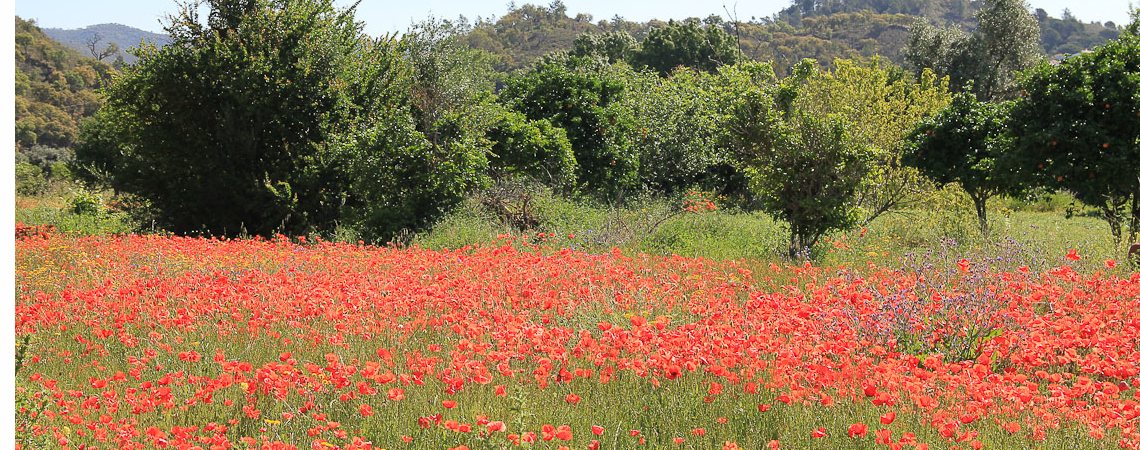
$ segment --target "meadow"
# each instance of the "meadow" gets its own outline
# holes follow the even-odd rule
[[[790,262],[775,257],[784,239],[775,222],[755,214],[721,211],[671,213],[655,203],[623,209],[590,208],[552,200],[544,204],[544,231],[512,232],[467,206],[399,247],[323,241],[319,237],[227,240],[99,232],[99,223],[117,223],[105,211],[89,221],[58,220],[54,228],[26,224],[17,241],[17,443],[23,448],[1131,448],[1140,448],[1140,276],[1121,258],[1100,220],[1078,214],[1068,220],[1047,205],[1004,204],[989,237],[978,236],[969,220],[929,210],[900,214],[831,238],[819,260]],[[25,198],[21,219],[75,215]]]

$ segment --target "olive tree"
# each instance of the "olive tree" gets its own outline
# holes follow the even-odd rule
[[[967,84],[973,83],[973,92],[983,101],[1010,99],[1016,95],[1016,73],[1032,66],[1042,59],[1039,23],[1022,0],[985,0],[975,17],[978,25],[971,34],[956,28],[937,28],[921,20],[912,27],[911,36],[903,55],[917,73],[928,68],[934,70],[936,74],[949,76],[952,88],[958,92],[964,90]]]

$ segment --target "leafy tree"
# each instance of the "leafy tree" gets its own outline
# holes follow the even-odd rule
[[[623,31],[597,33],[587,32],[579,35],[574,39],[573,47],[570,52],[571,56],[592,58],[596,58],[611,64],[621,61],[630,62],[641,49],[639,42],[628,33]]]
[[[1015,73],[1030,67],[1041,59],[1040,32],[1036,17],[1029,11],[1023,0],[986,0],[976,15],[978,26],[971,35],[954,28],[937,29],[922,20],[913,27],[911,39],[905,51],[905,58],[919,73],[926,68],[932,69],[940,75],[950,75],[951,85],[957,93],[961,91],[971,82],[976,96],[983,101],[998,99],[1009,99],[1014,96],[1016,85]]]
[[[578,166],[577,178],[580,186],[585,192],[613,199],[638,188],[638,157],[631,144],[632,121],[616,104],[625,92],[626,85],[619,68],[592,60],[553,54],[537,64],[533,69],[510,76],[500,94],[502,100],[509,107],[526,115],[529,120],[547,119],[554,125],[564,129],[571,143]]]
[[[633,144],[639,157],[639,176],[643,185],[653,192],[671,194],[697,187],[709,190],[724,190],[726,180],[720,178],[732,167],[731,154],[724,144],[727,118],[723,106],[731,103],[739,93],[744,92],[751,81],[749,70],[761,69],[727,66],[718,74],[711,74],[684,67],[679,68],[668,78],[653,76],[641,77],[621,100],[621,105],[634,120]],[[770,66],[762,65],[770,73]]]
[[[829,231],[847,229],[858,223],[858,209],[855,201],[857,190],[870,170],[873,156],[865,144],[854,138],[849,131],[851,125],[837,115],[816,116],[797,107],[795,99],[802,81],[814,71],[813,62],[809,60],[798,65],[792,76],[773,86],[758,86],[742,95],[732,107],[733,117],[730,127],[738,158],[763,209],[773,215],[788,222],[790,230],[789,256],[810,255],[815,243]]]
[[[494,57],[486,52],[473,49],[462,42],[461,36],[469,31],[464,24],[432,19],[418,23],[400,40],[411,71],[411,82],[409,88],[409,98],[416,121],[416,128],[427,136],[432,145],[440,146],[447,131],[443,125],[470,125],[469,129],[451,130],[453,134],[466,135],[482,134],[497,116],[497,109],[492,95],[495,73],[492,67]],[[460,114],[466,119],[458,122],[444,118]]]
[[[22,195],[37,195],[41,194],[47,190],[48,184],[44,176],[44,172],[39,166],[26,162],[17,162],[14,169],[16,193]]]
[[[564,130],[555,126],[545,119],[533,121],[527,119],[524,114],[504,109],[499,119],[488,131],[487,136],[493,143],[489,160],[492,177],[501,179],[516,175],[524,175],[556,188],[571,189],[575,180],[577,165],[571,144]]]
[[[1139,10],[1133,14],[1134,22],[1120,37],[1090,52],[1069,58],[1057,65],[1042,64],[1027,73],[1022,83],[1023,97],[1016,102],[1010,114],[1010,132],[1017,137],[1016,151],[1023,178],[1048,187],[1067,189],[1083,202],[1099,207],[1118,242],[1123,238],[1123,229],[1127,224],[1129,241],[1134,240],[1140,228],[1140,94],[1140,37],[1137,33]]]
[[[327,146],[333,137],[352,132],[401,104],[405,76],[393,40],[368,38],[354,18],[354,9],[337,9],[331,0],[206,0],[204,21],[196,3],[186,4],[165,29],[173,41],[160,49],[146,45],[138,51],[140,62],[128,68],[108,92],[108,103],[83,131],[83,141],[77,149],[77,168],[89,177],[101,177],[117,190],[139,195],[153,205],[161,224],[174,232],[237,235],[244,230],[261,236],[279,232],[298,234],[330,227],[338,220],[344,204],[361,200],[346,196],[347,177]]]
[[[336,136],[332,141],[334,160],[344,170],[348,182],[343,221],[354,227],[365,241],[387,242],[402,233],[426,227],[451,207],[461,202],[465,195],[487,183],[486,175],[488,168],[486,143],[481,136],[444,134],[439,145],[432,144],[430,139],[414,128],[416,124],[411,114],[399,109],[383,111],[386,115],[373,117],[366,127]],[[463,119],[453,112],[441,119],[441,124],[453,124]],[[439,128],[456,130],[464,126],[445,126]]]
[[[950,102],[951,97],[945,78],[941,79],[928,70],[916,77],[879,58],[873,58],[868,62],[860,63],[849,60],[835,60],[831,70],[816,70],[806,73],[796,97],[796,108],[817,117],[837,116],[848,122],[851,138],[865,146],[874,156],[874,161],[858,192],[857,203],[862,211],[863,221],[868,222],[902,205],[925,187],[921,176],[912,168],[901,164],[906,136],[921,120],[934,114]]]
[[[487,184],[488,154],[492,149],[492,141],[487,139],[488,130],[497,124],[500,107],[495,103],[492,92],[492,58],[487,53],[471,49],[460,40],[467,29],[463,23],[429,20],[415,25],[401,40],[399,49],[408,68],[406,109],[402,103],[382,110],[349,132],[336,136],[333,144],[335,159],[347,174],[349,182],[342,221],[356,228],[361,237],[370,241],[388,241],[401,233],[426,227],[471,192]]]
[[[1012,191],[1014,186],[1003,166],[1003,158],[1008,158],[1011,139],[1006,130],[1008,104],[981,102],[970,92],[956,95],[952,103],[937,115],[919,124],[908,138],[910,146],[902,162],[914,167],[939,184],[958,182],[973,201],[982,233],[989,234],[986,205],[988,198],[999,193]]]
[[[641,44],[642,50],[636,54],[635,63],[651,68],[664,76],[677,67],[684,66],[706,71],[715,71],[719,66],[735,64],[741,57],[735,39],[718,26],[702,26],[696,19],[683,22],[670,21],[667,26],[651,30]]]

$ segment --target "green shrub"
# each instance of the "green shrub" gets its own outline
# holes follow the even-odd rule
[[[473,190],[486,185],[487,162],[484,144],[470,136],[444,142],[437,146],[431,145],[423,135],[414,129],[414,123],[404,114],[375,121],[376,125],[355,135],[341,137],[333,144],[338,160],[344,163],[350,183],[343,216],[344,222],[354,227],[366,242],[386,243],[401,233],[409,233],[428,226],[461,201]]]
[[[512,176],[525,175],[552,187],[568,190],[574,185],[577,165],[573,150],[564,130],[553,125],[546,119],[531,121],[520,113],[504,110],[497,121],[487,132],[487,138],[493,142],[489,162],[492,176],[500,179]]]
[[[615,105],[627,88],[621,69],[583,58],[547,57],[531,70],[511,76],[500,94],[504,104],[524,114],[531,120],[545,119],[565,130],[571,144],[578,167],[577,180],[582,191],[608,199],[616,199],[640,188],[638,181],[638,158],[631,144],[632,120],[624,110]]]
[[[406,96],[406,73],[398,42],[388,38],[374,39],[366,35],[351,9],[339,9],[332,0],[209,0],[185,4],[165,29],[173,41],[164,47],[142,46],[137,64],[128,66],[107,92],[107,104],[83,127],[74,165],[86,180],[107,181],[115,190],[139,195],[151,202],[160,226],[173,232],[236,236],[247,232],[254,235],[297,234],[329,227],[337,221],[345,200],[347,179],[328,147],[330,139],[372,121],[372,115],[396,109],[401,96]],[[198,5],[208,9],[208,20],[199,16]]]
[[[47,190],[48,184],[45,178],[42,170],[39,166],[25,162],[18,162],[15,166],[16,192],[21,195],[38,195],[42,194]]]
[[[96,193],[83,189],[78,189],[72,195],[69,201],[70,208],[70,212],[77,215],[97,215],[104,212],[102,198]]]

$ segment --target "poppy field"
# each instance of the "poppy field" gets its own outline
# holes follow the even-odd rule
[[[624,254],[619,250],[598,254],[518,242],[446,251],[281,239],[220,240],[158,236],[69,237],[47,230],[28,230],[16,239],[17,443],[21,448],[378,448],[697,449],[840,448],[1140,448],[1140,273],[1123,271],[1112,261],[1089,263],[1075,249],[1044,270],[1005,259],[902,260],[895,266],[834,267]]]

